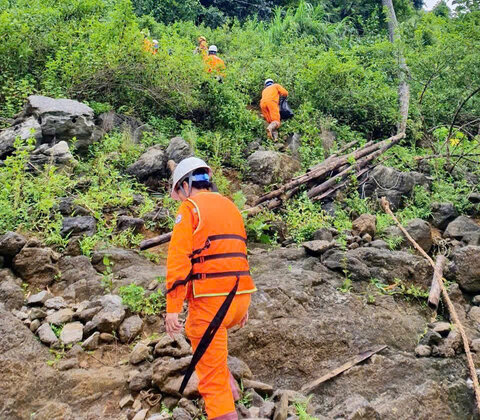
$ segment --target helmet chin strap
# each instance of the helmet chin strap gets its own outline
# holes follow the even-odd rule
[[[189,198],[191,194],[192,188],[193,179],[192,174],[189,174],[188,176],[188,195],[183,186],[183,183],[187,181],[187,179],[184,178],[180,183],[179,189],[185,196],[185,197]]]

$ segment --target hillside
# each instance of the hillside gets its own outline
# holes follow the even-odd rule
[[[211,165],[219,192],[231,198],[244,215],[252,276],[259,290],[253,297],[249,324],[230,335],[230,368],[243,391],[238,418],[308,419],[312,418],[387,419],[440,418],[478,418],[462,337],[444,298],[435,312],[426,305],[434,270],[381,207],[379,199],[386,196],[399,221],[432,259],[445,255],[444,282],[472,348],[474,365],[479,368],[480,334],[480,95],[480,8],[476,2],[458,0],[453,11],[442,1],[430,12],[423,11],[422,2],[406,0],[383,1],[395,8],[398,27],[380,2],[248,0],[244,2],[216,1],[76,0],[0,0],[0,335],[1,419],[188,419],[205,417],[194,379],[183,399],[176,391],[192,350],[186,339],[169,340],[164,328],[167,243],[140,251],[141,243],[172,231],[178,205],[169,195],[172,170],[184,157],[199,156]],[[278,141],[268,138],[259,103],[266,78],[285,86],[294,117],[281,123]],[[389,347],[304,395],[300,388],[364,352],[383,345]],[[220,74],[209,72],[197,48],[199,36],[215,46],[227,69]]]

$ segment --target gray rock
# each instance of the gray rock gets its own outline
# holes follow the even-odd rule
[[[138,315],[134,315],[125,319],[121,324],[118,330],[120,341],[123,343],[128,343],[132,341],[141,331],[143,326],[143,321]]]
[[[53,164],[53,165],[61,167],[76,161],[70,151],[68,144],[64,141],[60,141],[60,142],[52,146],[48,144],[43,144],[33,151],[30,156],[30,163],[36,167],[40,167],[46,165]]]
[[[6,310],[10,311],[13,309],[19,309],[23,306],[24,300],[24,294],[22,288],[11,279],[2,280],[0,274],[0,303],[4,304]]]
[[[450,323],[446,322],[437,322],[433,324],[433,331],[439,334],[444,337],[448,335],[452,327],[452,326]]]
[[[418,357],[428,357],[431,355],[432,351],[431,347],[427,345],[420,345],[415,348],[415,355]]]
[[[42,287],[47,286],[54,282],[56,278],[60,273],[56,264],[60,256],[50,248],[29,247],[25,246],[15,257],[13,261],[13,267],[16,272],[21,278],[30,284],[35,286]]]
[[[65,301],[61,296],[57,296],[49,299],[45,301],[45,304],[44,304],[47,309],[53,309],[58,310],[66,307],[67,303]]]
[[[59,234],[63,237],[69,236],[93,236],[96,232],[96,221],[94,217],[90,216],[79,216],[75,217],[66,217],[63,219],[62,228]]]
[[[480,295],[476,295],[472,300],[472,304],[478,306],[480,306]]]
[[[388,245],[385,241],[378,239],[379,240],[375,240],[370,243],[370,246],[375,248],[382,249],[388,249]]]
[[[28,314],[25,312],[21,310],[20,311],[14,309],[11,311],[14,316],[20,320],[27,320],[28,318]],[[5,310],[5,308],[3,304],[2,305],[1,310]]]
[[[34,308],[30,311],[29,318],[31,320],[42,319],[46,318],[47,314],[43,309],[39,308]]]
[[[114,335],[113,334],[105,333],[100,333],[100,335],[99,337],[101,342],[108,343],[112,343],[116,341],[116,339]]]
[[[152,370],[150,369],[145,370],[147,371],[140,372],[134,376],[132,378],[129,383],[129,390],[133,392],[138,392],[144,389],[148,389],[151,388],[152,384]]]
[[[47,323],[56,325],[60,325],[65,324],[71,321],[74,313],[72,309],[68,308],[64,308],[51,314],[47,316],[46,321]]]
[[[187,356],[191,354],[191,348],[183,335],[177,334],[173,340],[169,335],[164,335],[155,346],[155,356],[163,356],[182,357]]]
[[[101,304],[102,309],[95,315],[91,321],[98,331],[110,333],[117,330],[117,329],[125,317],[126,312],[124,306],[123,306],[121,297],[117,295],[104,295],[96,301],[92,302],[92,307],[97,307]]]
[[[355,419],[366,419],[379,420],[380,418],[379,414],[371,405],[368,400],[360,395],[356,394],[349,397],[340,404],[335,407],[327,416],[329,418],[354,420]]]
[[[229,355],[227,361],[229,370],[236,380],[240,382],[244,379],[252,379],[253,376],[251,371],[247,364],[239,358]]]
[[[258,381],[256,381],[248,379],[244,379],[243,384],[244,388],[252,388],[261,395],[265,395],[270,396],[273,394],[273,388],[271,385]],[[288,401],[288,396],[287,399]]]
[[[134,401],[134,399],[131,394],[128,394],[120,400],[119,405],[119,406],[122,410],[124,408],[132,405]]]
[[[91,281],[90,280],[100,283],[101,277],[93,267],[88,257],[82,255],[73,257],[65,256],[59,259],[58,266],[61,272],[61,280],[65,282],[67,285],[71,285],[81,280]]]
[[[330,242],[322,240],[315,240],[307,242],[306,242],[302,244],[306,251],[308,255],[318,256],[322,254],[326,251],[331,248],[335,245],[335,241],[330,241]]]
[[[154,364],[153,369],[153,376],[152,380],[155,386],[161,390],[162,390],[167,382],[170,378],[180,376],[183,370],[187,368],[191,361],[192,357],[193,356],[189,356],[178,359],[169,358],[165,358],[157,359]]]
[[[84,153],[88,151],[88,146],[100,138],[101,133],[99,129],[95,126],[93,109],[77,101],[66,99],[55,99],[42,96],[29,96],[27,104],[23,112],[24,116],[34,116],[40,123],[42,134],[42,143],[58,142],[64,140],[68,142],[75,137],[76,139],[75,146],[77,151]]]
[[[47,291],[44,290],[36,294],[32,295],[28,298],[27,304],[31,306],[38,305],[42,305],[48,300],[54,297],[53,296],[53,295]]]
[[[333,235],[329,228],[321,228],[314,232],[313,237],[314,240],[322,240],[327,241],[329,242],[333,240]]]
[[[300,168],[299,162],[291,157],[282,153],[273,151],[257,151],[248,157],[248,166],[247,177],[254,183],[260,185],[268,185],[274,182],[283,182],[292,177]]]
[[[50,346],[58,342],[58,338],[56,336],[48,323],[44,323],[38,328],[36,332],[41,342],[45,344]]]
[[[32,321],[29,328],[30,328],[31,331],[35,333],[37,331],[41,324],[41,321],[38,319],[36,319]]]
[[[64,371],[72,369],[78,368],[79,364],[79,363],[77,358],[68,358],[70,359],[65,359],[58,362],[57,366],[56,366],[59,371]]]
[[[183,408],[178,407],[173,410],[172,417],[173,420],[192,420],[193,418],[189,412],[187,410]]]
[[[162,265],[155,264],[133,250],[129,250],[118,248],[110,248],[92,253],[92,263],[95,269],[99,272],[104,272],[106,268],[104,264],[104,257],[108,258],[111,264],[111,268],[113,275],[112,281],[114,286],[114,292],[118,287],[134,283],[147,289],[152,280],[155,280],[166,275],[166,268]]]
[[[101,295],[105,292],[100,282],[97,279],[91,280],[82,279],[67,287],[63,292],[64,298],[70,301],[82,301],[86,299],[90,299],[97,296]]]
[[[193,150],[189,144],[181,137],[175,137],[171,139],[169,144],[166,150],[166,161],[172,160],[176,163],[178,163],[185,158],[193,156]]]
[[[142,154],[138,160],[127,168],[127,173],[136,178],[141,182],[150,187],[154,188],[158,186],[162,180],[168,177],[166,166],[166,155],[162,146],[157,145],[149,148]]]
[[[442,340],[442,336],[438,333],[432,330],[428,330],[426,334],[421,338],[420,343],[420,344],[429,346],[438,345]]]
[[[128,229],[132,229],[133,232],[137,233],[143,228],[144,224],[144,220],[140,218],[136,218],[128,216],[119,216],[117,220],[117,230],[119,231],[123,231]]]
[[[472,321],[479,326],[480,326],[480,307],[476,306],[473,306],[468,313],[468,318]]]
[[[88,308],[74,314],[74,319],[80,320],[84,323],[85,323],[92,320],[93,318],[102,308],[101,306],[97,306],[99,307]]]
[[[99,345],[99,338],[100,334],[99,332],[95,332],[89,337],[85,340],[84,340],[82,344],[82,348],[87,351],[92,351],[97,349]]]
[[[353,221],[352,226],[352,231],[353,235],[363,236],[368,233],[372,239],[376,235],[376,216],[371,214],[363,214]]]
[[[471,293],[476,293],[480,292],[480,246],[467,246],[460,248],[455,248],[451,255],[451,262],[446,273],[446,276],[448,280],[456,281],[464,291]]]
[[[473,221],[473,220],[466,216],[459,216],[453,221],[449,223],[444,233],[444,237],[449,238],[461,240],[467,233],[476,233],[480,232],[480,226]]]
[[[119,131],[127,131],[130,135],[134,141],[134,143],[137,143],[133,137],[134,137],[136,130],[145,125],[143,122],[134,117],[122,114],[117,113],[113,111],[109,111],[98,115],[97,120],[97,124],[101,127],[104,132],[108,133],[115,129]]]
[[[477,352],[475,353],[480,353],[480,338],[479,338],[472,340],[471,345],[472,351]]]
[[[406,229],[410,235],[420,246],[424,251],[428,253],[432,247],[433,243],[430,225],[426,221],[417,218],[412,220],[407,224]],[[406,237],[404,241],[407,241]]]
[[[83,335],[83,325],[77,321],[78,322],[67,323],[62,329],[60,336],[60,340],[66,345],[74,344],[82,341]]]
[[[151,353],[151,348],[142,343],[137,343],[134,348],[129,357],[129,360],[131,364],[138,364],[146,360],[150,357]]]
[[[368,281],[372,278],[376,278],[388,282],[395,278],[399,279],[405,282],[429,287],[433,273],[431,266],[421,257],[406,252],[385,250],[371,247],[362,247],[357,249],[347,251],[335,250],[331,250],[322,255],[322,263],[330,269],[342,272],[346,269],[350,274],[353,280],[362,281]]]
[[[432,204],[431,209],[432,225],[437,228],[441,230],[445,230],[449,223],[457,217],[457,213],[455,208],[452,203],[440,203],[436,202]]]
[[[13,153],[15,149],[14,146],[15,139],[19,137],[20,139],[25,140],[34,137],[37,142],[42,139],[41,127],[35,118],[32,117],[22,120],[7,129],[0,131],[0,160],[2,160]]]
[[[145,420],[146,417],[149,410],[147,409],[142,409],[136,413],[132,420]]]
[[[367,197],[371,197],[380,198],[384,196],[388,199],[393,209],[398,209],[403,203],[404,199],[410,196],[415,186],[420,185],[429,188],[429,182],[423,173],[415,172],[402,172],[392,168],[378,165],[371,172],[368,180],[364,185],[364,191]]]
[[[6,257],[10,260],[12,259],[19,253],[26,243],[26,239],[21,235],[17,233],[13,232],[8,232],[1,236],[0,237],[0,256]]]
[[[275,403],[272,401],[264,401],[263,405],[260,408],[259,417],[262,418],[272,418],[275,408]]]

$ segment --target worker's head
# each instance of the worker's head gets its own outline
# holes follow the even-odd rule
[[[153,41],[152,39],[153,46],[155,49],[159,49],[158,48],[159,45],[158,40],[154,39]]]
[[[274,84],[274,81],[271,79],[266,79],[264,84],[266,88],[267,87],[271,85]]]
[[[213,55],[217,54],[218,49],[217,48],[215,45],[211,45],[208,50],[209,55]]]
[[[174,171],[171,194],[172,199],[183,201],[192,195],[192,193],[201,190],[211,190],[213,186],[212,183],[212,169],[202,160],[195,157],[191,157],[183,160],[178,164]]]
[[[198,41],[199,43],[206,42],[206,37],[204,36],[200,36],[198,39]]]
[[[141,30],[141,34],[142,34],[144,38],[148,38],[150,36],[150,32],[148,28],[143,28],[145,29]]]

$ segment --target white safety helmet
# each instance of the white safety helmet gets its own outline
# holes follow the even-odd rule
[[[209,50],[208,48],[209,53],[217,53],[218,50],[216,45],[210,45]]]
[[[274,83],[273,79],[269,79],[271,78],[267,79],[266,79],[264,84],[266,85],[264,86],[268,86]]]
[[[152,42],[153,44],[158,46],[158,40],[153,39]]]
[[[178,184],[184,181],[188,182],[190,187],[193,180],[190,175],[196,170],[202,168],[207,170],[210,177],[211,178],[213,174],[211,169],[202,159],[195,157],[188,157],[190,158],[183,159],[176,167],[173,174],[173,177],[171,193],[171,197],[176,200],[181,200],[176,190],[178,186]]]

